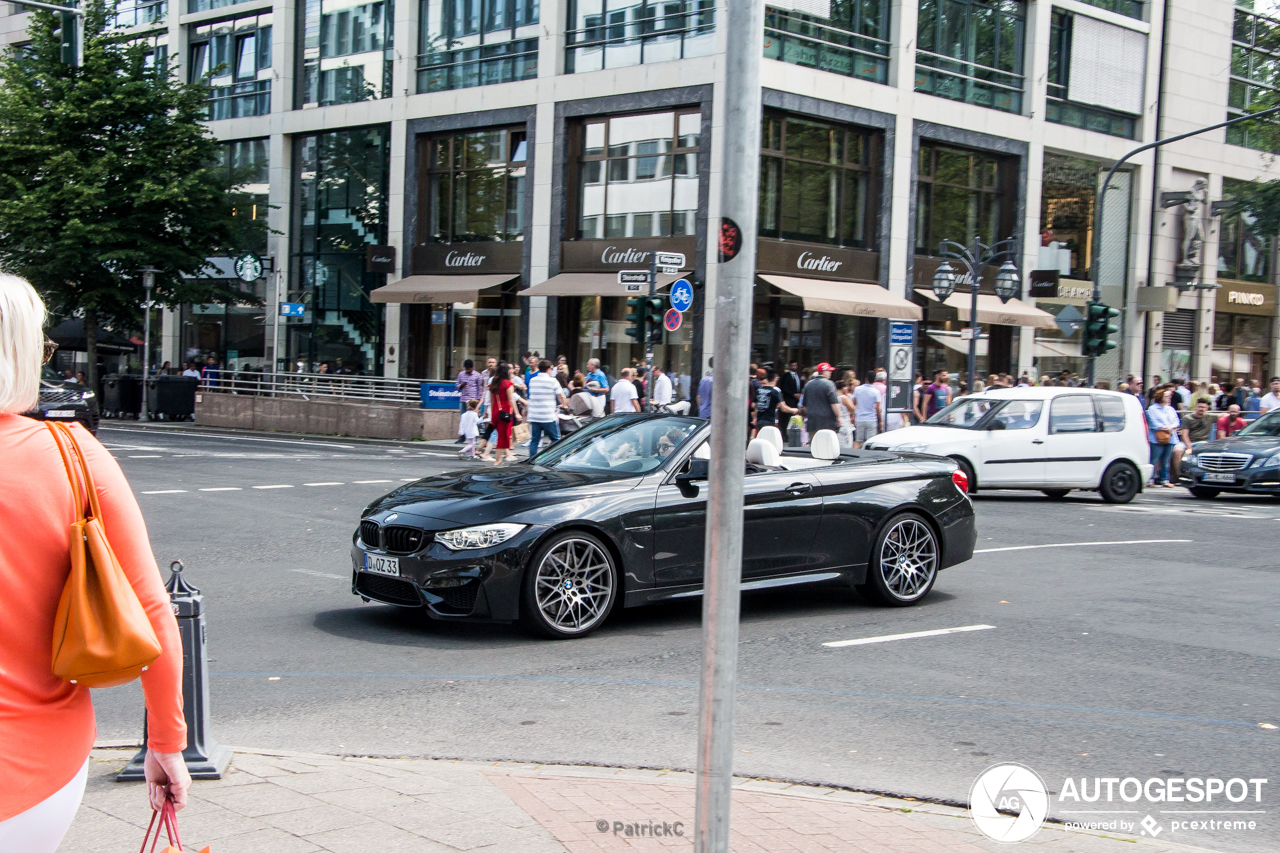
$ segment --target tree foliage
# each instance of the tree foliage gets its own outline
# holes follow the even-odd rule
[[[79,69],[60,63],[54,13],[34,11],[29,28],[30,43],[0,57],[0,268],[31,280],[58,316],[82,312],[91,347],[98,322],[136,329],[145,299],[142,268],[156,268],[154,299],[161,304],[255,302],[253,298],[224,288],[207,279],[207,257],[225,256],[261,241],[266,224],[234,213],[248,207],[232,188],[237,181],[222,161],[221,148],[202,123],[207,93],[205,85],[181,83],[167,63],[154,63],[150,45],[132,41],[112,29],[104,0],[87,0],[82,34],[83,60]]]

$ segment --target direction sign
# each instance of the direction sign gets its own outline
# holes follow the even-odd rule
[[[628,284],[647,284],[649,280],[649,273],[645,270],[636,271],[632,270],[629,271],[618,271],[618,283],[623,285]]]
[[[665,329],[669,332],[673,332],[679,329],[682,323],[683,313],[674,308],[670,308],[664,316],[664,320],[663,324]]]
[[[686,258],[684,254],[677,252],[657,252],[655,258],[657,265],[680,268],[684,266]]]
[[[1085,320],[1084,316],[1074,305],[1068,304],[1056,315],[1055,320],[1056,323],[1064,335],[1070,336],[1076,333],[1082,326]]]
[[[283,317],[303,317],[305,314],[305,305],[301,303],[280,302],[279,307],[279,314]]]
[[[968,341],[973,340],[974,336],[974,330],[971,326],[967,326],[960,329],[960,336],[961,340]]]
[[[669,301],[673,309],[679,312],[688,311],[692,305],[694,297],[692,285],[687,279],[682,278],[672,284],[669,294]]]
[[[234,264],[234,271],[239,279],[246,282],[252,282],[262,277],[263,271],[263,265],[259,256],[253,253],[246,252],[235,259]]]

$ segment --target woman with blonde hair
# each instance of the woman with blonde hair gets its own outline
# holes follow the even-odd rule
[[[57,444],[45,424],[21,415],[37,404],[41,366],[54,350],[44,339],[45,306],[29,282],[0,273],[0,528],[12,535],[0,535],[0,745],[0,851],[51,853],[56,850],[76,813],[85,788],[89,754],[97,735],[89,688],[53,675],[52,656],[55,614],[70,571],[70,531],[80,512]],[[140,509],[117,463],[89,432],[74,424],[70,428],[96,486],[103,525],[112,548],[161,645],[162,653],[141,675],[147,711],[148,745],[145,768],[150,804],[158,810],[168,798],[177,809],[185,806],[190,780],[181,754],[187,743],[181,691],[182,651],[176,622],[153,555]]]

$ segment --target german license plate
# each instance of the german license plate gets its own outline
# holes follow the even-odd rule
[[[1234,484],[1236,479],[1234,474],[1230,473],[1204,473],[1202,476],[1202,482],[1209,483],[1217,483]]]
[[[399,576],[399,563],[398,558],[368,554],[364,554],[364,570],[368,572],[394,576]]]
[[[46,417],[57,418],[74,418],[75,414],[74,410],[48,410],[45,412]]]

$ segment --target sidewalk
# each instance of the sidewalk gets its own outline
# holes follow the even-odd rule
[[[477,851],[488,853],[611,853],[691,849],[694,808],[693,775],[688,773],[604,768],[403,759],[375,759],[237,750],[231,769],[221,781],[194,782],[190,804],[179,816],[185,844],[191,853],[209,844],[213,853],[375,853]],[[991,842],[979,834],[963,809],[819,787],[743,779],[734,782],[733,853],[979,853],[1008,853],[1010,846]],[[133,749],[97,749],[92,754],[88,786],[82,807],[61,849],[70,853],[117,853],[140,844],[149,813],[142,784],[117,784],[112,777],[131,757]],[[1075,853],[1193,853],[1197,848],[1143,838],[1115,838],[1048,825],[1024,845],[1028,851]]]

